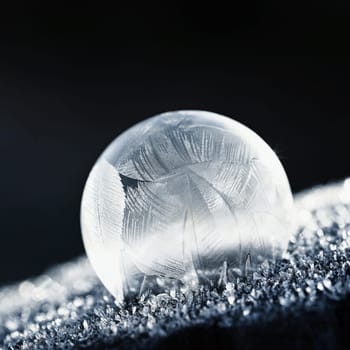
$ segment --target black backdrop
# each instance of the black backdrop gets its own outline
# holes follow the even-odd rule
[[[161,112],[178,109],[205,109],[231,116],[255,130],[277,151],[285,167],[294,191],[350,175],[349,154],[350,147],[349,128],[350,67],[349,62],[350,6],[347,1],[325,1],[296,3],[280,1],[273,2],[251,1],[227,7],[218,2],[193,5],[172,2],[165,7],[133,4],[110,8],[90,2],[81,6],[69,7],[57,2],[15,4],[10,8],[0,11],[0,143],[1,150],[0,199],[0,285],[39,273],[52,264],[64,261],[83,253],[79,223],[80,198],[86,177],[97,156],[114,137],[137,121]]]

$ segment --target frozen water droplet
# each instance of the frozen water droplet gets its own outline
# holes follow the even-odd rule
[[[233,305],[235,300],[235,297],[232,295],[231,295],[227,297],[228,303],[231,305]]]
[[[329,246],[331,251],[335,251],[337,249],[337,245],[335,244],[330,244],[330,246]]]
[[[83,328],[84,330],[88,330],[89,329],[89,325],[87,320],[83,320],[83,324],[82,322]]]
[[[217,308],[220,313],[224,313],[226,310],[226,306],[223,302],[219,302],[221,303],[218,303]]]
[[[232,271],[246,272],[254,269],[261,262],[277,255],[286,248],[289,239],[292,196],[287,177],[279,160],[270,147],[254,132],[234,120],[212,113],[200,111],[176,111],[162,114],[139,123],[116,138],[101,156],[91,171],[84,190],[81,211],[81,220],[84,243],[92,265],[103,283],[115,297],[117,302],[122,302],[127,294],[142,294],[146,287],[152,286],[164,290],[171,290],[165,282],[157,283],[160,279],[177,279],[191,289],[197,288],[202,281],[218,281],[224,264]],[[225,272],[219,282],[227,283]],[[157,276],[148,282],[143,276]]]
[[[323,282],[324,287],[329,290],[332,288],[332,283],[329,279],[325,279]]]

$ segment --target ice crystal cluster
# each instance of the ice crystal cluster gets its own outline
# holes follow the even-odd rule
[[[350,297],[350,179],[338,184],[321,187],[296,197],[297,218],[299,226],[289,243],[286,256],[275,261],[267,260],[255,271],[243,276],[234,268],[223,269],[215,282],[201,286],[196,290],[175,283],[164,292],[148,292],[135,299],[118,306],[111,295],[99,281],[85,258],[61,265],[38,277],[0,289],[0,350],[20,350],[77,349],[86,348],[103,349],[168,348],[164,344],[170,345],[176,343],[177,348],[189,348],[186,337],[170,338],[188,329],[187,335],[195,334],[199,327],[205,327],[205,334],[214,334],[215,348],[227,348],[228,340],[233,339],[237,347],[244,338],[243,348],[256,348],[255,344],[261,348],[262,335],[272,331],[272,337],[267,339],[270,348],[280,349],[285,337],[296,348],[305,348],[302,341],[307,341],[311,348],[345,348],[342,330],[347,333],[347,314],[346,302]],[[285,323],[289,333],[281,335],[278,331]],[[220,329],[226,334],[224,340],[220,340]],[[163,282],[155,279],[154,284]],[[274,326],[266,326],[275,321]]]
[[[265,259],[276,256],[286,248],[291,233],[289,220],[292,215],[292,196],[287,177],[279,160],[270,147],[254,132],[234,120],[212,113],[201,111],[177,111],[162,114],[141,122],[117,137],[101,156],[91,171],[83,194],[81,215],[82,229],[85,246],[92,265],[103,283],[120,303],[129,293],[140,294],[151,278],[175,279],[196,288],[204,281],[211,280],[222,266],[232,267],[242,271],[253,269]]]

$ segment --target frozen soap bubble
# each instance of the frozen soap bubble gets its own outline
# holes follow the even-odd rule
[[[194,287],[203,280],[217,277],[224,265],[243,271],[249,267],[253,269],[262,261],[280,254],[287,247],[290,231],[289,219],[292,207],[292,195],[286,174],[276,154],[258,135],[238,122],[218,114],[202,111],[176,111],[162,114],[146,120],[125,131],[110,144],[97,161],[88,178],[82,198],[81,221],[84,243],[91,263],[102,282],[120,303],[130,293],[138,293],[143,287],[146,276],[158,280],[181,281]]]

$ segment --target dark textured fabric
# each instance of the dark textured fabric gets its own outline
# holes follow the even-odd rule
[[[166,349],[191,349],[195,348],[236,349],[268,348],[273,349],[298,348],[319,349],[350,348],[350,334],[347,330],[350,319],[350,182],[344,182],[318,188],[296,197],[296,213],[299,226],[289,244],[288,252],[276,262],[265,261],[256,272],[240,276],[239,272],[228,270],[215,285],[204,285],[195,292],[175,284],[167,293],[146,292],[140,298],[127,301],[123,306],[117,306],[111,296],[99,282],[84,257],[50,270],[44,275],[0,289],[0,349],[74,349],[78,348],[115,349],[149,348]]]

